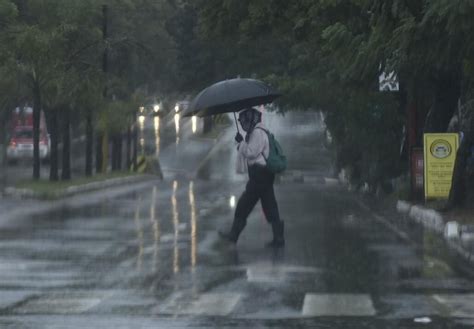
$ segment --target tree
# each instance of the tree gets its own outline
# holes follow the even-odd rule
[[[7,35],[8,46],[14,51],[18,69],[22,74],[27,85],[30,89],[34,99],[33,114],[34,155],[33,168],[33,178],[40,179],[39,146],[39,120],[40,112],[43,108],[43,101],[45,89],[56,81],[64,81],[64,75],[75,66],[84,65],[82,55],[98,45],[94,26],[88,23],[92,22],[94,17],[94,1],[76,1],[40,0],[38,1],[18,1],[17,5],[20,13],[18,22],[9,28]],[[53,173],[52,178],[56,178]]]
[[[106,2],[106,31],[105,38],[106,54],[104,58],[103,67],[106,74],[106,97],[108,102],[120,101],[125,102],[129,101],[132,94],[141,89],[150,94],[163,94],[170,89],[173,83],[174,69],[174,46],[173,41],[169,36],[165,27],[169,14],[172,9],[168,2],[163,0],[153,2],[142,0],[131,1],[111,0]],[[114,129],[107,124],[108,129],[102,130],[104,134],[101,143],[96,144],[102,149],[97,154],[97,158],[102,160],[102,167],[97,169],[98,171],[105,170],[108,165],[108,154],[109,136],[113,140],[112,154],[120,154],[123,132]],[[113,169],[120,169],[120,161],[114,161]],[[110,130],[114,132],[114,136],[110,136],[106,133]],[[110,115],[116,115],[105,110]]]
[[[295,108],[324,110],[327,114],[327,125],[335,137],[340,162],[360,167],[362,180],[369,178],[372,170],[360,152],[354,136],[358,136],[357,142],[377,140],[384,131],[392,131],[389,144],[393,145],[392,156],[386,157],[384,145],[375,146],[371,154],[376,155],[375,163],[383,169],[388,164],[384,158],[393,160],[399,147],[401,127],[405,118],[408,126],[409,146],[421,145],[423,131],[444,132],[460,98],[471,93],[473,44],[469,37],[472,26],[473,3],[469,1],[427,0],[357,0],[341,1],[337,0],[288,2],[278,1],[198,1],[198,28],[201,38],[213,40],[214,44],[225,46],[223,51],[216,50],[210,56],[218,57],[217,61],[232,62],[231,66],[240,72],[252,72],[278,86],[285,95],[279,105]],[[383,71],[397,73],[401,87],[400,97],[386,97],[377,93],[377,77]],[[381,118],[376,126],[383,129],[364,130],[377,114]],[[386,111],[394,111],[390,121],[386,118]],[[390,175],[395,174],[400,170],[390,170]]]

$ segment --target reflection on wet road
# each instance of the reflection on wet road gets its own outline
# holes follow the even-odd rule
[[[191,229],[190,232],[191,246],[190,250],[191,258],[191,268],[193,272],[196,266],[197,260],[197,217],[195,200],[194,191],[194,182],[190,180],[189,185],[189,194],[190,216],[190,225]]]
[[[178,247],[179,231],[179,214],[177,201],[176,194],[178,186],[178,182],[175,180],[173,183],[173,192],[171,200],[172,206],[172,217],[174,233],[173,252],[173,272],[178,274],[179,270],[179,251]]]
[[[180,132],[180,114],[178,113],[177,112],[174,116],[175,127],[176,135],[176,144],[179,144]]]
[[[244,182],[229,175],[211,179],[193,179],[171,177],[141,190],[105,201],[91,207],[69,208],[43,214],[0,232],[0,327],[23,328],[85,327],[112,328],[192,327],[197,328],[302,328],[309,327],[332,328],[442,328],[455,326],[471,328],[474,311],[474,284],[447,263],[444,258],[433,253],[433,239],[425,232],[414,229],[412,243],[403,240],[374,218],[370,210],[361,206],[356,196],[323,180],[315,180],[310,183],[282,182],[275,187],[281,213],[286,223],[287,248],[277,251],[264,248],[264,243],[272,237],[259,205],[251,215],[237,247],[228,246],[217,238],[216,229],[229,227],[237,199],[244,187]],[[305,175],[327,175],[328,168],[320,170],[328,155],[319,145],[320,131],[303,129],[311,117],[286,118],[287,129],[299,131],[295,136],[282,130],[282,142],[288,149],[295,141],[308,150],[312,146],[314,151],[295,157],[301,159],[291,163],[291,170],[298,170],[300,161],[307,166],[301,170]],[[234,150],[232,144],[216,153],[217,159],[228,159]],[[216,172],[227,160],[206,164]]]
[[[473,284],[452,272],[434,274],[426,272],[429,268],[421,246],[409,246],[371,219],[370,213],[359,207],[352,197],[338,190],[299,184],[278,187],[279,194],[288,195],[281,204],[282,213],[292,213],[292,218],[287,218],[287,249],[277,252],[263,248],[264,242],[270,238],[270,230],[258,211],[252,214],[237,249],[224,245],[216,238],[215,229],[229,223],[233,210],[229,203],[230,195],[241,189],[241,183],[223,182],[166,181],[138,193],[118,198],[96,207],[49,213],[35,219],[35,227],[12,229],[1,241],[2,265],[0,293],[3,297],[3,313],[8,319],[23,315],[31,317],[58,314],[117,317],[130,313],[166,320],[171,316],[198,317],[206,315],[242,321],[265,320],[276,325],[305,323],[311,325],[326,323],[345,325],[382,324],[384,328],[391,324],[426,317],[441,327],[446,322],[441,318],[452,312],[470,318],[468,303],[462,309],[455,306],[473,296]],[[222,319],[205,323],[210,326],[226,322]],[[307,207],[309,197],[313,202]]]
[[[160,153],[160,120],[159,116],[155,116],[154,119],[154,132],[155,150],[155,156],[158,157],[159,157]]]

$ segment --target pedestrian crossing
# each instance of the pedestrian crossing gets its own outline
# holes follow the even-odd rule
[[[113,314],[118,313],[127,308],[142,308],[141,313],[156,316],[189,316],[198,317],[203,316],[262,319],[291,318],[349,317],[353,318],[414,319],[440,317],[451,318],[474,319],[474,294],[435,294],[431,295],[415,294],[395,294],[380,296],[374,296],[370,294],[344,293],[321,293],[309,292],[299,297],[300,303],[283,305],[279,302],[274,305],[263,303],[261,309],[255,309],[250,313],[244,310],[245,304],[251,303],[253,299],[264,298],[273,299],[269,296],[255,296],[240,292],[206,292],[200,293],[185,291],[176,292],[164,299],[157,299],[142,291],[116,289],[118,290],[87,290],[55,292],[26,291],[14,292],[0,289],[0,296],[2,313],[22,315],[30,314],[41,315],[59,314],[64,315],[87,314],[103,314],[104,310]]]
[[[449,278],[391,278],[392,282],[376,282],[372,285],[355,285],[339,286],[337,276],[346,275],[344,282],[357,278],[343,269],[336,268],[327,260],[298,262],[288,256],[284,258],[244,243],[239,250],[239,259],[234,259],[236,252],[215,246],[218,242],[214,231],[196,240],[195,210],[179,212],[174,205],[168,212],[160,215],[173,221],[159,221],[150,210],[150,218],[136,210],[122,216],[133,216],[133,222],[107,218],[65,222],[66,229],[45,227],[30,236],[0,241],[0,249],[4,253],[0,260],[0,314],[9,316],[40,315],[86,316],[135,314],[163,318],[181,318],[218,317],[233,319],[303,319],[335,318],[418,319],[425,320],[433,317],[474,318],[474,294],[467,293],[474,290],[466,281],[453,281]],[[371,245],[369,252],[404,260],[403,264],[415,257],[405,246],[389,245],[385,242],[380,245]],[[226,207],[227,198],[209,200],[204,209],[218,209]],[[352,228],[357,218],[349,215],[342,225]],[[194,205],[194,194],[185,193],[187,200]],[[201,221],[201,225],[209,225],[213,228],[214,223]],[[386,279],[385,272],[376,277],[380,280]],[[244,239],[257,241],[247,233]],[[188,214],[190,221],[184,221]]]
[[[124,309],[138,310],[142,314],[164,317],[186,316],[193,317],[217,317],[263,319],[323,318],[328,317],[345,318],[423,319],[433,317],[441,317],[474,319],[474,295],[469,287],[461,293],[458,287],[467,286],[467,282],[450,279],[420,279],[408,290],[413,293],[370,293],[366,292],[318,290],[318,284],[324,277],[338,275],[323,267],[318,267],[284,264],[261,260],[233,265],[214,265],[204,264],[183,272],[169,281],[166,285],[178,284],[164,295],[156,296],[151,288],[123,289],[101,289],[117,281],[108,281],[100,275],[87,271],[78,263],[74,263],[61,257],[54,259],[21,256],[13,254],[0,260],[0,313],[14,315],[65,315],[122,313]],[[63,246],[59,246],[57,241],[46,243],[40,240],[32,241],[30,245],[46,253],[60,249],[67,253],[84,253],[85,259],[105,253],[108,245],[102,239],[103,232],[99,231],[95,240],[84,242],[73,239]],[[135,280],[137,275],[143,275],[136,271],[136,258],[132,257],[123,262],[122,266],[112,265],[111,269],[120,272],[120,280]],[[2,241],[0,247],[4,250],[10,248],[14,250],[26,245],[25,241]],[[175,236],[163,234],[161,238],[163,251],[168,252],[167,245],[174,246]],[[177,231],[188,229],[185,224],[176,226]],[[143,254],[155,251],[144,247]],[[437,286],[436,293],[425,293]],[[180,249],[169,249],[175,252],[185,251]],[[187,279],[194,282],[186,286]],[[212,283],[209,288],[205,282]],[[105,266],[104,271],[110,270]]]

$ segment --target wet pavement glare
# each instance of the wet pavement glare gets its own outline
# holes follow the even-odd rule
[[[264,243],[271,238],[271,230],[265,220],[260,205],[255,208],[236,247],[219,240],[216,231],[230,227],[236,200],[244,188],[245,179],[233,174],[234,147],[232,140],[234,132],[231,127],[222,137],[223,143],[193,175],[185,172],[195,164],[176,160],[179,145],[186,144],[186,137],[160,150],[166,179],[153,182],[140,189],[78,207],[70,206],[24,218],[0,231],[0,328],[7,328],[227,328],[442,328],[473,327],[474,286],[471,280],[430,249],[430,236],[418,228],[413,228],[413,240],[405,241],[375,218],[371,210],[361,205],[359,197],[338,185],[328,184],[325,178],[331,175],[329,152],[323,147],[322,138],[324,132],[318,115],[301,113],[283,117],[266,113],[267,124],[281,141],[291,160],[286,180],[282,177],[275,187],[281,213],[286,225],[286,248],[277,250],[264,248]]]

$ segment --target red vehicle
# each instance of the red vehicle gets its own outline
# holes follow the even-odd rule
[[[11,161],[22,159],[33,159],[33,109],[30,107],[24,106],[26,107],[17,107],[14,111],[12,117],[10,129],[10,137],[9,144],[7,148],[7,159]],[[40,129],[39,154],[41,160],[45,160],[49,157],[50,149],[49,135],[47,134],[46,124],[43,111],[41,112],[40,119]]]

